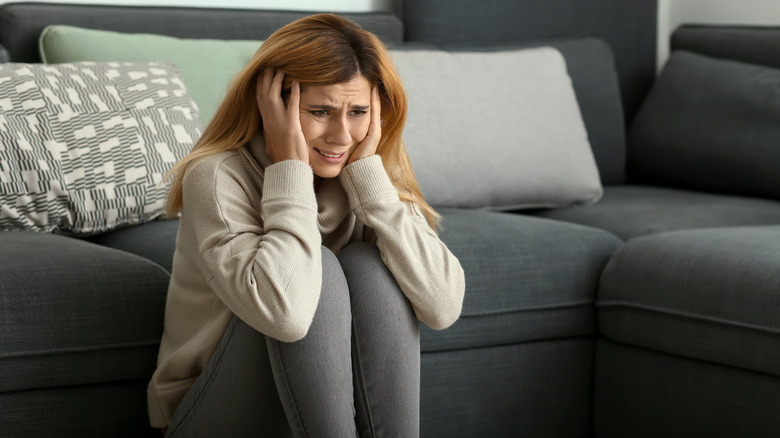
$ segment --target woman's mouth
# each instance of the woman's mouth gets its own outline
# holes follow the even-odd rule
[[[338,164],[343,161],[346,156],[346,152],[338,153],[323,151],[317,148],[313,148],[320,156],[323,160],[329,163],[334,164]]]

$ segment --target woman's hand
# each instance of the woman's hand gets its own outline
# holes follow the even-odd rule
[[[366,137],[361,141],[349,157],[348,164],[358,160],[375,154],[381,137],[381,100],[379,96],[378,87],[374,86],[371,93],[371,116],[370,123]]]
[[[286,107],[282,95],[282,85],[285,73],[281,71],[275,71],[270,68],[265,68],[257,81],[257,92],[256,99],[263,123],[263,135],[265,140],[266,152],[274,163],[286,160],[299,160],[309,164],[308,147],[301,127],[299,111],[300,95],[300,84],[293,80],[290,99]]]

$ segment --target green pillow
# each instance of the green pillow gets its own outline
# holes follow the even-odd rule
[[[202,39],[184,39],[161,35],[145,34],[127,34],[110,31],[87,29],[63,25],[52,25],[45,28],[39,39],[39,48],[41,57],[44,63],[61,63],[87,61],[104,62],[112,61],[125,62],[169,62],[177,65],[182,79],[193,99],[199,107],[201,118],[205,125],[209,122],[223,98],[229,82],[249,61],[263,41]]]

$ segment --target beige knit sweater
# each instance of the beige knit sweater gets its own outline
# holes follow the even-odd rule
[[[204,368],[234,314],[261,333],[286,342],[299,340],[306,335],[318,303],[322,279],[321,244],[336,252],[352,241],[375,240],[383,259],[422,322],[434,329],[443,329],[454,323],[460,315],[465,286],[463,272],[459,263],[428,225],[420,211],[411,204],[400,200],[384,169],[379,156],[364,158],[345,167],[338,178],[321,180],[315,194],[313,171],[301,161],[285,161],[274,164],[266,154],[261,136],[245,147],[206,158],[188,169],[184,177],[183,207],[166,306],[165,327],[158,357],[158,366],[148,387],[148,405],[152,427],[166,427],[184,395]]]

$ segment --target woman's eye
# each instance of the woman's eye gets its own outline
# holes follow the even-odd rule
[[[351,115],[356,116],[361,116],[366,114],[368,112],[364,110],[354,110],[350,112]]]
[[[314,110],[309,112],[316,117],[323,117],[328,115],[328,110]]]

